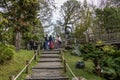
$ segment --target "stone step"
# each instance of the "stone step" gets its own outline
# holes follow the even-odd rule
[[[28,75],[25,80],[69,80],[69,79],[67,76],[66,78],[63,72],[63,68],[64,68],[61,62],[62,60],[60,58],[60,50],[56,49],[58,50],[51,50],[42,52],[42,54],[40,56],[40,60],[36,61],[38,62],[36,66],[32,67],[32,74]]]
[[[60,51],[45,51],[43,52],[41,53],[43,54],[60,54]]]
[[[32,69],[32,72],[31,77],[53,77],[58,76],[62,76],[64,75],[60,75],[64,72],[60,69]]]
[[[31,69],[63,69],[65,67],[61,66],[56,66],[52,67],[34,67]]]
[[[68,77],[64,77],[59,76],[55,77],[40,77],[28,78],[25,80],[69,80],[69,78]]]
[[[37,61],[39,62],[59,62],[63,61],[59,58],[41,58],[41,59]]]
[[[41,62],[43,63],[38,63],[37,65],[32,68],[34,69],[59,69],[63,68],[63,67],[61,62]]]
[[[60,51],[60,49],[51,49],[54,51]]]
[[[44,58],[59,58],[61,56],[57,54],[41,54],[41,56],[39,57]]]
[[[56,69],[49,69],[51,70],[47,69],[32,69],[32,74],[27,76],[26,80],[68,80],[67,77],[65,77],[62,73],[64,72],[62,70]],[[61,74],[62,74],[62,75],[61,76]]]

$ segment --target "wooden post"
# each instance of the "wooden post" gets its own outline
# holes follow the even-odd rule
[[[14,80],[14,76],[10,75],[9,78],[9,80]]]
[[[66,67],[66,60],[64,60],[64,73],[67,72]]]
[[[61,58],[63,63],[63,57],[64,57],[62,52],[61,54]]]
[[[26,60],[26,65],[28,65],[26,68],[26,74],[30,73],[29,72],[29,64],[28,66],[29,62],[30,61]]]
[[[40,50],[38,50],[38,57],[40,54]]]
[[[39,50],[41,50],[41,41],[39,45]]]
[[[60,57],[62,60],[62,51],[60,49]]]
[[[37,55],[39,55],[39,48],[37,51]]]
[[[36,55],[37,51],[35,49],[34,54],[35,55],[34,59],[36,62],[37,58]]]
[[[34,50],[34,55],[36,52],[36,50]]]

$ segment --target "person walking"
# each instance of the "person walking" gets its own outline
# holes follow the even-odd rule
[[[58,35],[57,34],[55,41],[56,47],[57,49],[61,47],[61,45],[62,41],[60,36]]]
[[[30,47],[30,50],[33,50],[34,48],[34,40],[32,38],[29,43]]]
[[[50,35],[49,40],[49,48],[52,49],[54,48],[54,43],[52,35]]]
[[[34,49],[35,51],[38,50],[38,41],[34,41]]]
[[[44,50],[48,50],[49,48],[49,38],[47,33],[46,36],[43,38],[45,39],[44,44]]]

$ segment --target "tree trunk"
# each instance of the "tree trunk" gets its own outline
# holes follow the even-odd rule
[[[99,77],[101,74],[101,70],[100,65],[97,59],[94,59],[93,62],[95,66],[95,71]]]
[[[21,46],[21,34],[18,30],[15,34],[15,43],[16,51],[19,51]]]

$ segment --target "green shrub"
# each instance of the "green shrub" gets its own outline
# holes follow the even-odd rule
[[[0,64],[1,64],[12,59],[14,55],[15,51],[15,47],[11,45],[5,44],[0,43],[0,47],[1,45],[0,50]]]
[[[88,60],[88,59],[92,60],[93,63],[95,67],[94,66],[94,71],[97,73],[99,73],[98,76],[99,74],[108,80],[118,80],[119,77],[120,79],[120,50],[117,50],[114,46],[110,45],[104,45],[100,46],[102,45],[97,45],[97,46],[94,44],[89,43],[89,44],[82,45],[80,46],[80,50],[83,54],[82,55],[84,60]],[[101,70],[98,70],[99,69]]]

